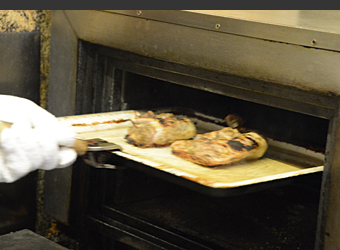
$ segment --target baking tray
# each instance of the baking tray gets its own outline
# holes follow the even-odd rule
[[[324,154],[291,144],[269,139],[267,139],[269,147],[265,155],[261,159],[250,161],[243,161],[227,165],[223,165],[214,167],[206,167],[187,161],[172,154],[170,147],[152,148],[139,148],[128,143],[124,138],[127,133],[128,128],[132,126],[130,119],[146,111],[128,110],[123,111],[100,113],[62,117],[58,117],[59,121],[70,127],[77,133],[79,137],[84,139],[99,138],[115,143],[121,146],[121,151],[112,151],[111,153],[139,164],[131,164],[131,167],[135,168],[141,171],[147,172],[177,184],[186,186],[195,190],[215,196],[226,196],[235,193],[239,194],[270,187],[281,183],[285,183],[295,177],[312,174],[323,171]],[[192,112],[191,114],[184,116],[189,118],[195,123],[198,133],[204,133],[210,131],[222,129],[223,120],[205,115],[200,113]],[[165,110],[158,112],[169,112]],[[185,115],[175,115],[180,117]]]

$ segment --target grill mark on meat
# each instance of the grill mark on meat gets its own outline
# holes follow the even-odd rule
[[[247,137],[245,138],[250,139],[248,140],[252,141],[252,145],[246,145],[237,140],[234,140],[234,139],[227,142],[228,145],[235,150],[239,151],[243,151],[243,149],[247,149],[245,150],[249,151],[258,147],[259,146],[257,142],[251,138]]]
[[[194,140],[184,140],[176,141],[171,144],[172,152],[173,154],[186,160],[191,161],[197,164],[210,167],[220,165],[229,164],[245,159],[251,160],[252,159],[257,159],[263,156],[268,147],[266,140],[258,134],[254,132],[250,132],[245,134],[236,133],[238,132],[233,133],[233,129],[229,128],[200,135],[197,135]],[[232,134],[236,135],[231,138],[227,138]]]
[[[242,151],[244,147],[244,145],[238,141],[232,140],[226,143],[233,148],[233,149],[238,151]]]
[[[175,123],[173,122],[175,121],[167,119],[165,118],[166,119],[160,118],[156,118],[159,122],[159,123],[165,127],[171,126]]]

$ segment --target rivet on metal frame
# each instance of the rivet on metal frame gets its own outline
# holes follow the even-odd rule
[[[317,42],[316,39],[312,39],[311,43],[312,45],[316,45]]]
[[[215,29],[219,29],[221,26],[222,25],[218,23],[216,24],[215,25]]]
[[[142,11],[140,10],[139,11],[138,9],[137,14],[139,17],[142,13]]]

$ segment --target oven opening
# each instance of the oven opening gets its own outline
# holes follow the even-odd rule
[[[183,113],[189,116],[193,113],[196,112],[217,118],[217,123],[221,123],[225,117],[229,114],[236,114],[242,117],[244,121],[243,127],[257,131],[266,136],[280,141],[287,142],[318,151],[324,152],[325,148],[328,126],[328,120],[268,106],[238,99],[223,95],[179,85],[164,81],[124,71],[123,98],[122,96],[124,109],[139,110],[171,110],[176,113]],[[223,121],[221,125],[226,126]]]
[[[197,186],[184,183],[177,179],[172,179],[148,170],[141,164],[117,155],[110,155],[107,162],[118,167],[114,170],[93,168],[78,160],[73,172],[73,182],[71,211],[74,215],[73,219],[76,226],[85,228],[79,237],[94,249],[109,249],[119,246],[123,249],[289,249],[313,249],[315,238],[322,172],[317,172],[306,175],[287,178],[280,182],[274,181],[248,186],[239,193],[236,186],[234,195],[210,195],[199,190]],[[224,126],[223,119],[229,114],[236,114],[244,118],[244,128],[257,131],[269,139],[290,144],[323,154],[325,150],[329,124],[329,120],[315,116],[278,107],[278,104],[266,105],[264,101],[254,101],[253,95],[257,95],[256,91],[232,89],[232,93],[225,90],[229,82],[205,81],[212,75],[219,79],[219,72],[210,72],[205,75],[198,69],[192,68],[183,70],[182,66],[164,62],[165,68],[156,67],[157,60],[136,56],[127,53],[80,41],[76,106],[77,114],[86,114],[130,110],[139,110],[160,112],[164,110],[193,117],[202,114],[218,126]],[[235,91],[241,91],[240,98],[235,95]],[[276,158],[285,160],[284,154]]]
[[[247,90],[243,90],[244,86],[240,85],[240,89],[233,89],[226,87],[233,81],[242,83],[242,77],[220,77],[218,72],[200,72],[200,69],[190,68],[145,57],[139,57],[130,53],[80,41],[79,48],[79,57],[76,108],[76,114],[85,114],[123,110],[151,110],[155,111],[168,110],[189,115],[194,112],[217,118],[219,124],[229,114],[237,114],[245,120],[244,127],[250,129],[255,130],[270,138],[281,141],[286,142],[320,152],[325,151],[329,120],[300,112],[289,111],[276,103],[265,102],[251,97],[257,95],[256,90],[252,91],[250,83]],[[269,90],[269,95],[259,96],[263,99],[282,98],[281,103],[290,102],[289,94],[285,102],[285,93],[274,93],[272,97]],[[298,110],[299,102],[286,106]],[[255,86],[264,84],[253,80],[249,80]],[[270,88],[271,82],[262,88]],[[210,78],[215,82],[203,80]],[[221,82],[216,82],[221,78]]]

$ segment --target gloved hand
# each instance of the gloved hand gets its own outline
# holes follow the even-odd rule
[[[76,135],[74,131],[66,126],[61,124],[56,117],[30,100],[18,97],[6,95],[0,95],[0,121],[12,123],[12,126],[3,130],[0,135],[0,182],[12,182],[37,169],[50,170],[56,168],[66,167],[72,164],[77,158],[77,154],[74,149],[68,148],[74,144]]]

